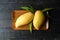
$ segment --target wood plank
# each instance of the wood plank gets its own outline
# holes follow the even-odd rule
[[[29,30],[29,24],[22,26],[18,28],[16,28],[15,23],[18,17],[27,12],[28,12],[30,11],[22,10],[14,10],[12,14],[12,28],[15,30]],[[40,30],[47,30],[46,25],[46,23],[45,23],[41,26]],[[33,30],[37,30],[34,28],[33,26]]]

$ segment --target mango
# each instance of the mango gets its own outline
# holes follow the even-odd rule
[[[34,28],[37,30],[39,30],[39,29],[44,21],[44,15],[42,11],[38,10],[35,12],[35,13],[33,21]]]
[[[34,16],[33,13],[29,12],[28,12],[26,13],[25,13],[18,17],[15,24],[16,28],[21,26],[24,25],[25,25],[31,22],[32,21]]]

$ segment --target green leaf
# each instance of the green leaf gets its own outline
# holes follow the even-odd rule
[[[46,12],[55,8],[44,8],[42,11],[42,12]],[[46,15],[49,19],[51,16],[50,15],[46,13]]]
[[[20,9],[28,10],[31,8],[23,6],[19,8],[22,8]]]
[[[34,12],[34,8],[33,7],[29,5],[30,6],[22,6],[19,8],[26,10],[30,10],[28,11]]]
[[[45,8],[41,11],[44,12],[54,9],[55,8]]]
[[[32,33],[32,22],[29,24],[30,28],[30,32]]]

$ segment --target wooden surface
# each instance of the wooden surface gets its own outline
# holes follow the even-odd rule
[[[16,28],[15,23],[18,17],[23,14],[29,11],[23,10],[14,10],[12,14],[12,28],[15,30],[29,30],[29,24],[22,26],[18,28]],[[46,25],[47,24],[43,24],[43,26],[41,26],[40,30],[47,30]],[[34,28],[33,26],[33,30],[37,30]]]

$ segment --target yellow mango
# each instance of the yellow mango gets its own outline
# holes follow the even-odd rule
[[[39,29],[41,26],[44,20],[44,16],[42,11],[38,10],[35,12],[35,13],[33,21],[34,28],[37,30],[39,30]]]
[[[18,17],[15,24],[16,26],[16,28],[21,26],[24,25],[28,24],[29,23],[32,21],[34,16],[33,13],[29,12],[26,13]]]

